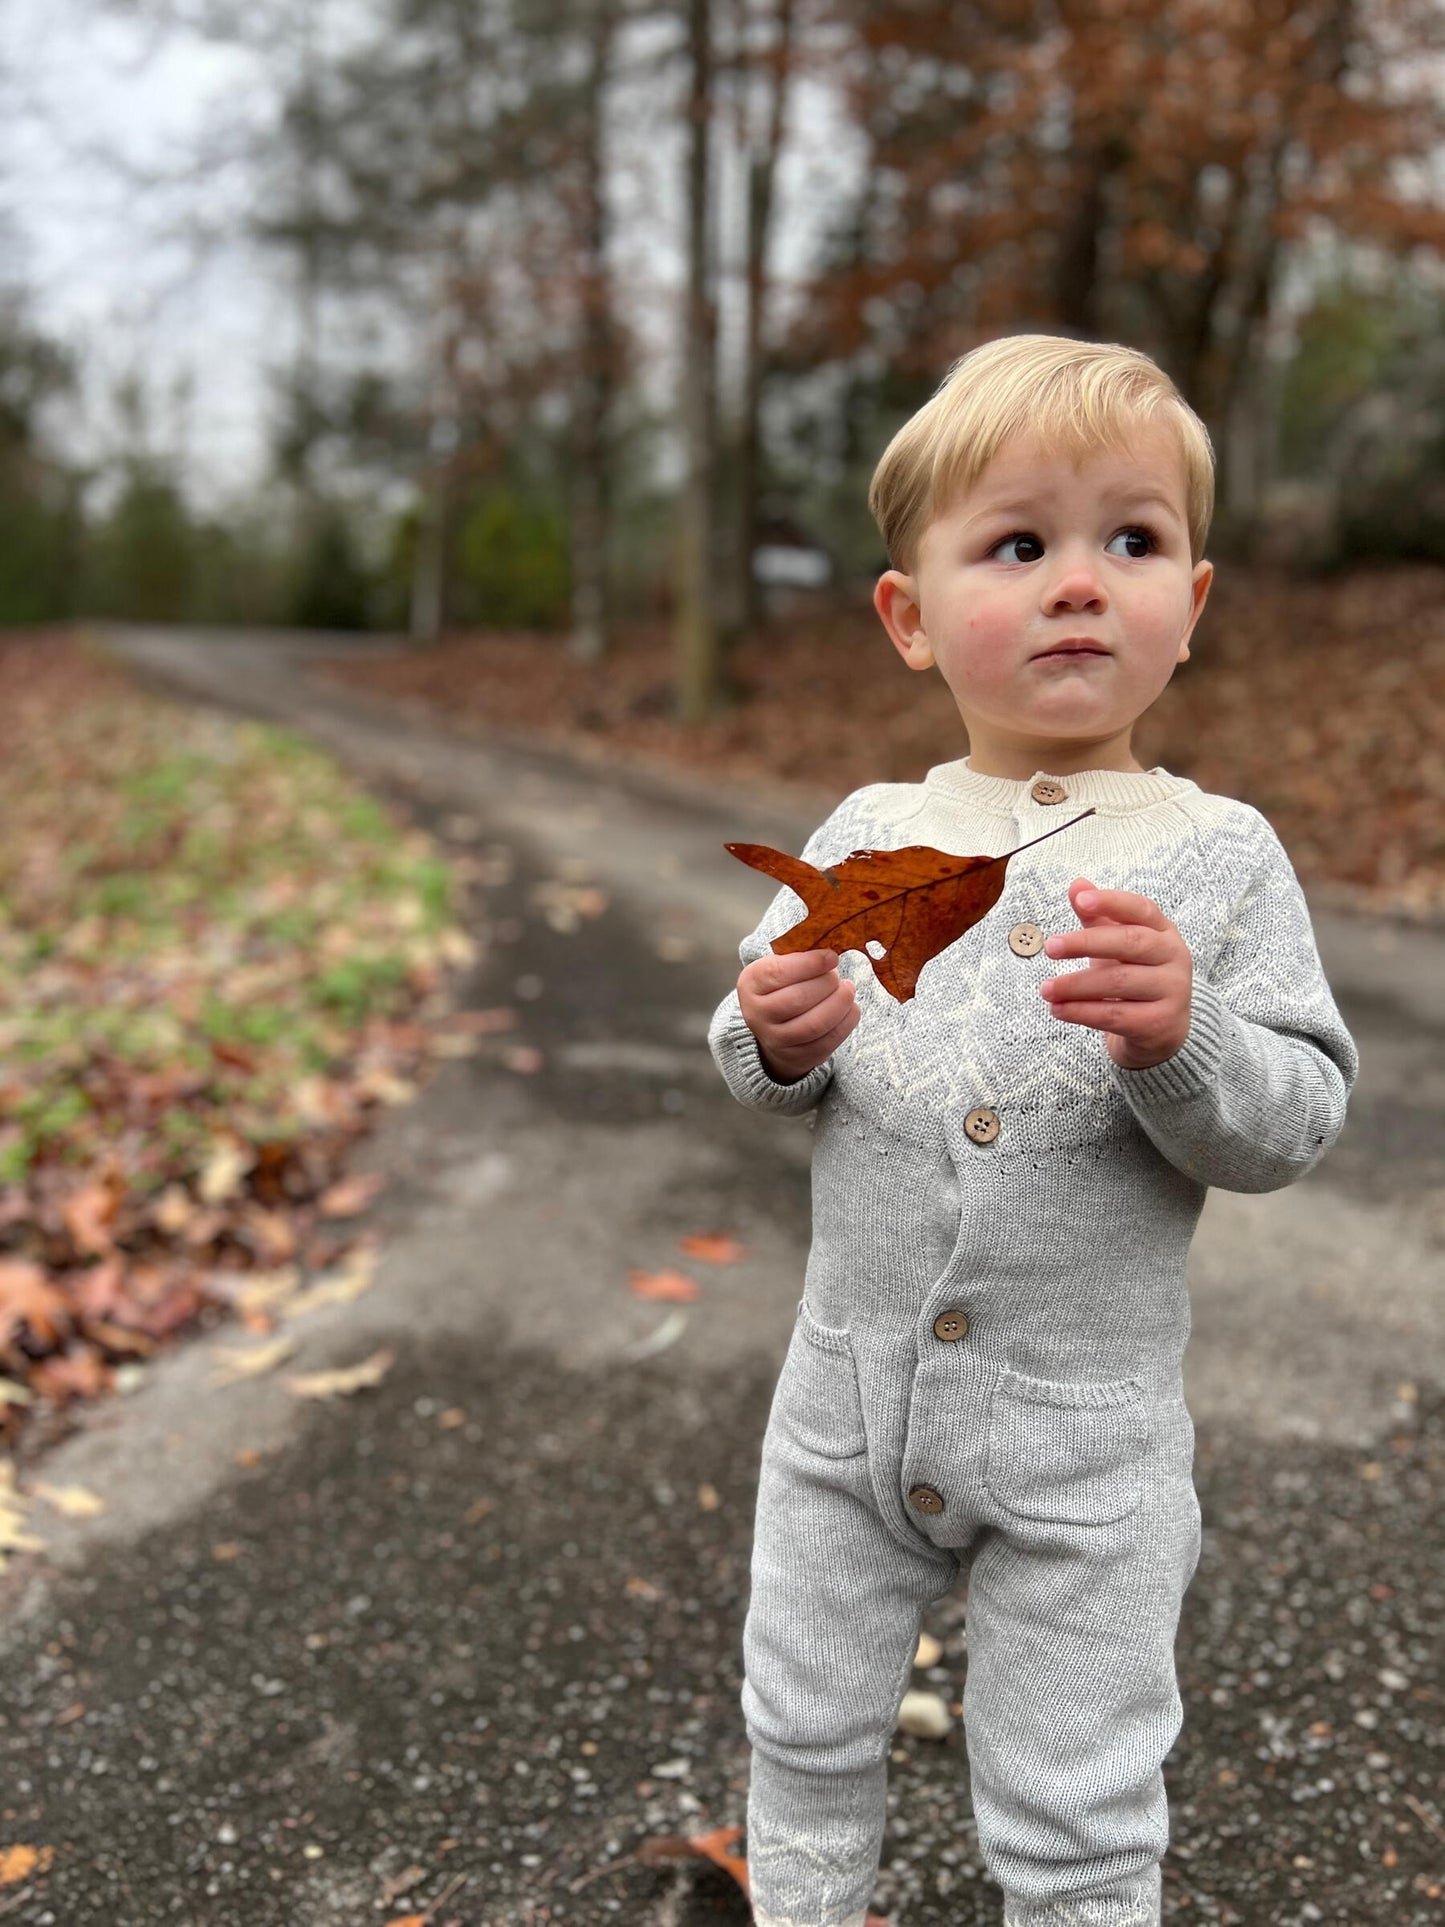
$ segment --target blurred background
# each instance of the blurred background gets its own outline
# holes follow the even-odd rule
[[[961,351],[995,333],[1036,327],[1130,342],[1160,358],[1209,425],[1220,456],[1216,555],[1316,568],[1445,556],[1445,346],[1440,189],[1442,9],[1425,0],[1235,6],[1212,0],[1012,7],[765,0],[476,0],[4,0],[2,619],[13,624],[82,615],[397,628],[522,627],[570,632],[583,656],[605,649],[609,625],[672,605],[690,521],[707,525],[710,616],[729,632],[760,614],[759,588],[865,578],[882,559],[863,495],[880,447]]]
[[[1443,9],[1432,0],[1231,5],[1222,0],[1116,0],[1020,7],[826,0],[259,0],[6,0],[0,156],[0,624],[35,625],[90,618],[396,631],[437,649],[369,668],[377,692],[733,774],[832,785],[920,772],[963,748],[952,706],[891,662],[865,594],[884,557],[864,497],[885,440],[965,349],[999,332],[1041,329],[1130,342],[1158,357],[1208,424],[1218,452],[1217,588],[1191,665],[1157,711],[1144,753],[1266,809],[1309,879],[1417,913],[1439,908],[1438,792],[1391,774],[1429,749],[1445,687],[1437,603],[1445,552],[1445,299],[1441,181]],[[1352,824],[1339,848],[1316,819],[1344,798]]]

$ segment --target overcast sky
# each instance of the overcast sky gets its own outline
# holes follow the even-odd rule
[[[77,349],[84,377],[83,423],[89,448],[102,447],[115,428],[108,400],[118,377],[137,372],[157,384],[164,407],[158,435],[222,487],[254,474],[262,448],[263,366],[285,321],[281,300],[237,241],[207,250],[182,237],[200,221],[234,238],[245,207],[245,182],[222,172],[163,191],[131,175],[182,168],[204,131],[236,116],[258,98],[258,77],[249,56],[175,32],[156,38],[129,22],[104,17],[88,0],[1,0],[12,56],[7,85],[14,101],[0,134],[0,200],[18,224],[22,245],[17,277],[31,291],[40,322]],[[191,378],[190,402],[175,392]]]
[[[244,50],[211,44],[173,27],[159,33],[107,14],[97,0],[0,0],[10,61],[7,112],[0,113],[0,206],[10,211],[23,241],[17,276],[31,291],[40,322],[78,351],[84,379],[83,403],[67,430],[87,453],[102,454],[118,434],[111,398],[119,378],[140,373],[151,393],[157,442],[181,455],[198,496],[213,504],[260,474],[266,449],[267,368],[286,366],[294,349],[294,309],[277,266],[244,245],[250,183],[240,165],[186,174],[187,163],[200,147],[266,121],[270,98],[259,64]],[[661,125],[656,97],[620,107],[616,125],[640,134],[615,187],[623,256],[620,281],[635,297],[634,320],[652,339],[663,381],[673,328],[668,297],[679,281],[679,261],[668,230],[675,217],[679,161],[676,126]],[[787,216],[779,254],[785,272],[802,270],[824,202],[834,193],[848,152],[846,133],[827,94],[811,87],[794,108],[795,139],[785,165],[781,197]]]

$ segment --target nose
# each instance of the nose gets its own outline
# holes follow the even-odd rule
[[[1043,606],[1045,613],[1069,610],[1088,610],[1101,613],[1107,606],[1107,598],[1101,574],[1089,552],[1082,550],[1059,551],[1059,568],[1045,588]]]

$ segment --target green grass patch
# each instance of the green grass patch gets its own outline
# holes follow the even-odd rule
[[[218,1128],[274,1137],[297,1129],[293,1095],[302,1081],[340,1072],[379,1022],[404,1014],[443,963],[459,909],[458,881],[428,838],[398,821],[321,750],[281,726],[230,722],[131,692],[75,701],[73,670],[61,701],[36,702],[12,742],[0,724],[0,811],[8,829],[0,851],[0,1001],[6,1093],[0,1183],[24,1182],[42,1161],[82,1162],[114,1143],[118,1125],[167,1176],[187,1176]],[[166,1101],[167,1081],[190,1085],[184,1102]]]

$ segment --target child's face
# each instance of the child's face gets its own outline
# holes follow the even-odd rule
[[[1133,723],[1156,699],[1187,650],[1214,571],[1206,560],[1191,566],[1182,456],[1167,429],[1159,427],[1136,439],[1128,451],[1099,451],[1074,468],[1068,459],[1027,442],[1006,443],[967,494],[925,528],[912,576],[890,569],[879,580],[873,600],[889,634],[910,668],[941,670],[969,734],[971,765],[985,773],[1025,778],[1037,769],[1139,768],[1130,748]],[[1055,653],[1068,643],[1090,645],[1089,652]]]

